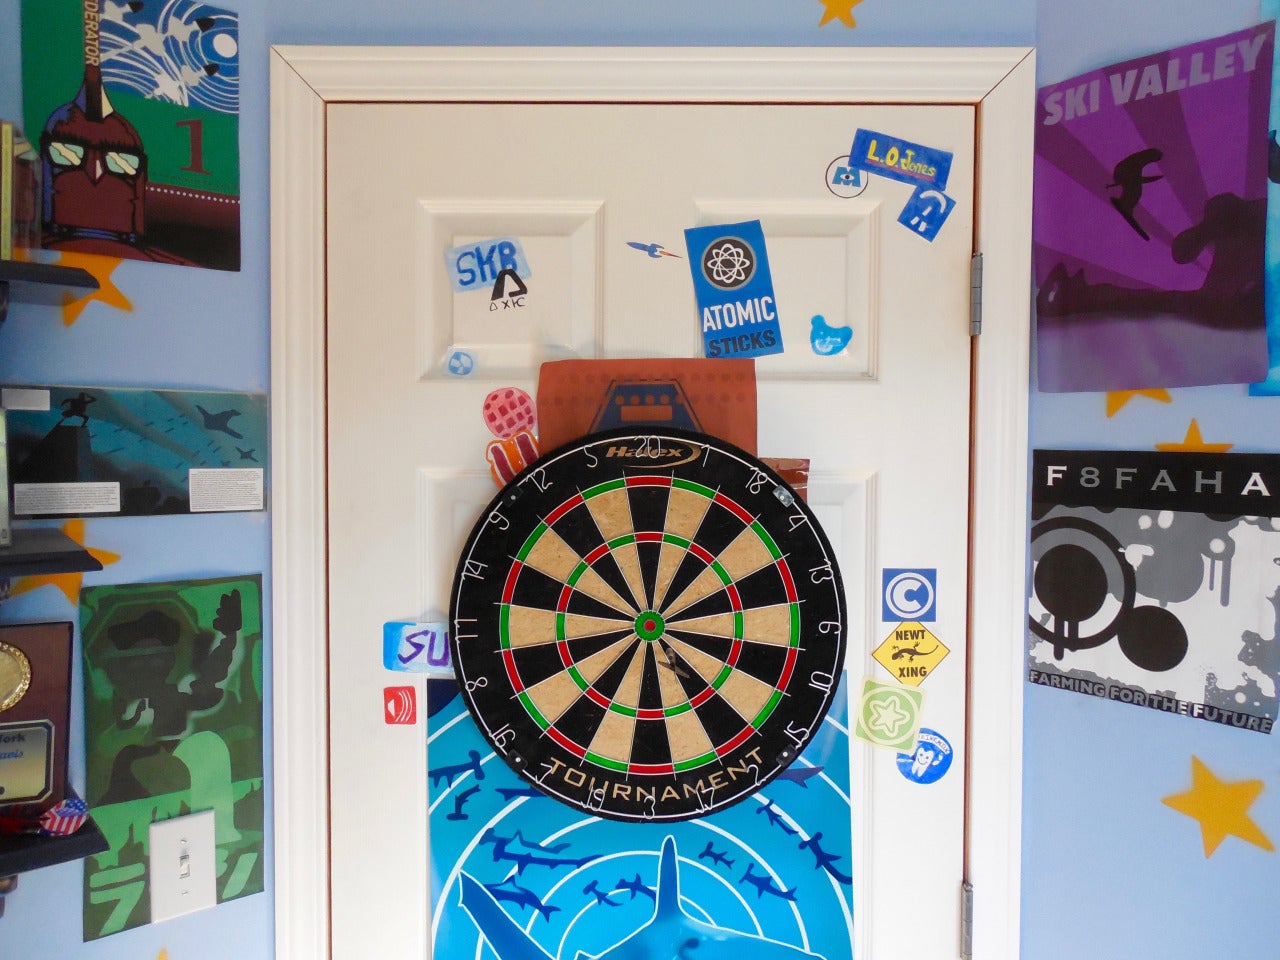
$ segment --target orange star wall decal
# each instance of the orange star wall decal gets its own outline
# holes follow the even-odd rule
[[[62,301],[63,323],[67,326],[72,325],[88,304],[96,300],[125,311],[132,311],[132,303],[110,278],[123,259],[93,254],[60,252],[57,265],[83,269],[94,277],[98,284],[98,289],[80,296],[68,292],[63,295]],[[15,253],[15,259],[31,260],[25,250],[17,249]]]
[[[822,17],[819,23],[819,27],[825,26],[834,20],[838,20],[851,29],[857,26],[851,9],[863,0],[821,0],[825,9]]]
[[[73,605],[78,604],[78,598],[83,578],[83,572],[44,574],[19,577],[14,580],[10,590],[10,596],[14,596],[34,590],[46,585],[56,586]],[[120,555],[107,551],[84,546],[84,520],[75,518],[62,525],[61,530],[75,542],[85,547],[86,551],[105,566],[115,563],[120,559]]]
[[[1235,836],[1268,851],[1274,851],[1273,843],[1246,812],[1265,787],[1262,780],[1249,780],[1229,782],[1221,780],[1196,756],[1191,757],[1193,786],[1188,791],[1163,798],[1162,802],[1173,809],[1199,821],[1206,858],[1210,857],[1228,835]]]
[[[1137,397],[1146,397],[1164,403],[1172,403],[1172,398],[1167,389],[1159,388],[1155,389],[1146,389],[1108,392],[1106,396],[1106,416],[1110,418],[1127,404],[1131,400]]]
[[[64,295],[62,308],[64,325],[71,326],[89,303],[96,300],[125,311],[132,311],[132,304],[111,279],[111,275],[124,260],[100,255],[63,252],[59,261],[60,265],[84,269],[92,275],[99,284],[99,289],[79,297],[69,293]]]
[[[1209,443],[1203,440],[1197,421],[1193,418],[1190,423],[1183,441],[1179,442],[1155,443],[1156,450],[1168,452],[1189,452],[1220,453],[1229,451],[1234,445],[1230,443]]]

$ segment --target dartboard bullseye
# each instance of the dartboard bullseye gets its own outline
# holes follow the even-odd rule
[[[846,612],[841,577],[832,549],[811,510],[774,472],[748,453],[715,438],[684,431],[628,428],[589,436],[545,455],[513,480],[485,509],[462,550],[451,595],[451,651],[466,702],[483,735],[510,767],[549,796],[612,820],[673,821],[704,815],[748,797],[792,763],[815,733],[828,709],[845,660]]]

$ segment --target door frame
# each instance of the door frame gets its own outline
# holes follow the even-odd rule
[[[329,882],[326,411],[326,109],[333,103],[506,100],[581,102],[638,99],[658,103],[708,97],[721,102],[844,102],[966,104],[976,107],[978,141],[974,249],[983,252],[982,334],[974,339],[972,413],[974,444],[970,517],[968,791],[967,876],[975,891],[972,936],[974,958],[1015,958],[1019,955],[1022,769],[1022,700],[1026,579],[1031,223],[1035,56],[1033,48],[788,48],[400,47],[273,46],[270,54],[272,537],[272,644],[275,945],[277,958],[328,958],[329,950]]]

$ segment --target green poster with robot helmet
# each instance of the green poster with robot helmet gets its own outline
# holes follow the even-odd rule
[[[42,246],[51,249],[238,271],[240,263],[238,14],[191,0],[22,0],[24,124],[28,137],[40,150]]]

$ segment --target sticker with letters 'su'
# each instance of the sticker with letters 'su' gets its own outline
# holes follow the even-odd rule
[[[916,186],[924,185],[939,190],[945,190],[953,158],[951,153],[874,131],[860,128],[856,131],[850,153],[849,166]]]
[[[385,669],[401,672],[422,673],[449,678],[455,675],[450,655],[447,626],[444,622],[391,621],[384,624],[383,633],[383,664]]]
[[[444,251],[444,261],[453,289],[458,292],[481,290],[493,292],[499,276],[509,271],[519,280],[528,280],[531,275],[531,269],[519,240],[514,237],[499,237],[449,248]]]

